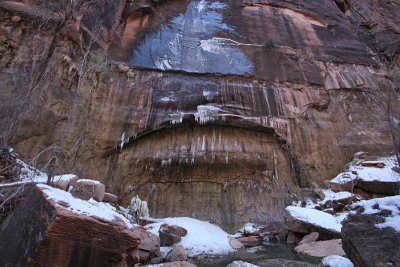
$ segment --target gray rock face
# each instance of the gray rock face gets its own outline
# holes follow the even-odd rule
[[[372,214],[368,215],[362,214],[351,215],[343,222],[342,232],[343,248],[348,258],[353,262],[356,267],[373,267],[400,266],[400,234],[391,228],[378,229],[375,225],[382,222],[382,218],[383,218],[389,215],[382,213],[380,214]]]

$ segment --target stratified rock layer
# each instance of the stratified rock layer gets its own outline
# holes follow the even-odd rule
[[[35,187],[23,203],[19,205],[11,216],[2,224],[0,244],[1,257],[0,266],[117,266],[123,262],[129,266],[140,261],[144,262],[155,256],[159,250],[159,241],[157,237],[154,241],[150,234],[145,235],[144,230],[130,230],[119,222],[112,222],[73,213],[59,207],[52,201],[47,199],[42,190]]]
[[[275,223],[283,221],[283,209],[298,187],[332,178],[357,150],[380,152],[390,150],[389,128],[381,103],[373,101],[385,77],[379,74],[381,63],[370,51],[379,40],[384,54],[395,54],[399,51],[391,48],[391,38],[398,38],[396,22],[389,33],[385,32],[381,14],[394,12],[396,4],[379,4],[379,11],[369,7],[377,1],[355,1],[353,6],[338,6],[332,0],[252,1],[202,0],[180,1],[99,1],[87,3],[75,19],[45,11],[53,7],[41,1],[16,4],[12,1],[1,2],[0,15],[0,77],[3,100],[0,107],[0,127],[6,138],[20,154],[33,159],[45,147],[56,145],[62,152],[64,167],[84,177],[103,178],[108,190],[120,196],[125,206],[134,194],[148,202],[152,216],[191,216],[217,222],[229,228],[236,228],[247,221]],[[40,29],[32,22],[32,17],[47,22]],[[37,160],[45,164],[52,155],[50,151]],[[377,27],[366,28],[361,24],[367,21],[379,23]],[[386,16],[395,22],[398,16]],[[21,19],[11,19],[16,13]]]

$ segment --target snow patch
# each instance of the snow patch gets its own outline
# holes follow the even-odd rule
[[[319,227],[327,229],[334,232],[339,233],[341,232],[341,225],[335,217],[327,213],[317,210],[305,208],[289,206],[285,208],[289,212],[292,217],[301,221],[309,223]]]
[[[385,218],[385,222],[376,224],[375,226],[380,229],[390,227],[394,229],[395,231],[400,232],[400,195],[396,195],[398,196],[394,196],[374,199],[361,201],[352,205],[352,208],[363,207],[364,209],[363,214],[376,214],[382,211],[390,211],[391,215]],[[351,213],[356,213],[356,211],[352,211]]]
[[[246,262],[242,261],[235,261],[231,263],[235,266],[242,267],[258,267],[260,266],[256,265]]]
[[[335,267],[354,267],[353,263],[348,259],[344,257],[336,255],[330,255],[332,256],[328,256],[322,259],[322,263],[324,266]]]
[[[188,233],[178,244],[182,245],[188,251],[188,256],[192,257],[203,254],[214,255],[220,255],[234,252],[234,250],[229,243],[228,234],[219,227],[208,222],[207,222],[185,217],[180,217],[176,218],[170,218],[160,219],[159,222],[145,226],[148,230],[157,235],[160,227],[164,222],[170,225],[177,225],[186,229]]]
[[[74,197],[69,193],[65,191],[42,184],[38,184],[37,187],[41,189],[43,193],[47,196],[47,199],[53,200],[58,208],[70,211],[76,214],[83,215],[95,218],[99,218],[106,221],[118,221],[123,223],[126,227],[130,228],[135,226],[126,218],[120,214],[116,212],[116,209],[109,204],[102,202],[98,202],[92,199],[85,201]]]
[[[78,182],[76,183],[86,183],[97,184],[101,184],[101,182],[96,180],[88,179],[80,179],[76,181]]]

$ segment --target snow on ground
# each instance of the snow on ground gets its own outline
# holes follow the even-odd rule
[[[231,263],[233,266],[244,267],[258,267],[260,266],[256,265],[246,262],[242,261],[235,261]]]
[[[290,214],[294,218],[304,222],[307,222],[316,226],[333,231],[333,232],[340,233],[341,231],[341,225],[339,221],[333,216],[327,213],[318,210],[291,206],[286,207],[286,209]]]
[[[360,165],[352,164],[349,165],[349,171],[341,173],[331,180],[331,182],[338,183],[345,183],[355,179],[357,177],[364,181],[374,181],[389,182],[393,182],[400,181],[400,174],[392,170],[393,167],[397,166],[395,156],[391,156],[389,157],[381,157],[374,161],[375,163],[379,162],[383,162],[385,166],[383,168],[373,167],[365,167]],[[350,172],[356,171],[357,175]],[[372,161],[364,161],[364,163],[368,162],[372,163]]]
[[[335,255],[331,255],[324,258],[323,258],[321,263],[325,266],[334,267],[354,267],[353,263],[348,259],[344,257]]]
[[[239,231],[241,233],[252,234],[256,233],[260,231],[261,227],[256,224],[252,223],[248,222],[250,223],[246,223]]]
[[[178,217],[176,218],[170,218],[160,219],[159,222],[146,226],[147,229],[157,235],[160,227],[164,222],[170,225],[177,225],[186,229],[188,233],[178,244],[182,245],[187,250],[189,258],[191,257],[203,254],[212,255],[218,255],[227,254],[235,251],[229,244],[228,234],[219,227],[208,222],[207,222],[185,217]]]
[[[69,193],[65,191],[51,187],[47,185],[43,184],[35,185],[42,190],[47,197],[55,202],[57,207],[66,210],[70,211],[76,214],[97,218],[108,221],[120,221],[124,224],[129,228],[134,227],[129,220],[120,214],[116,212],[116,209],[109,204],[102,202],[98,202],[92,199],[85,201],[74,197]]]
[[[352,197],[352,194],[349,192],[333,192],[332,190],[328,189],[327,189],[322,190],[322,191],[325,197],[323,200],[318,203],[323,204],[324,204],[328,201],[331,201],[344,199]]]
[[[393,196],[368,200],[361,201],[352,205],[352,208],[363,207],[364,209],[363,214],[374,214],[379,213],[382,211],[390,211],[391,215],[385,218],[385,222],[377,224],[376,223],[376,227],[381,229],[383,228],[390,227],[394,229],[395,231],[400,232],[400,195],[396,195],[398,196]],[[353,214],[357,211],[352,211]]]

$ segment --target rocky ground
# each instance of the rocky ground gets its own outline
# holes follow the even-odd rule
[[[330,181],[330,189],[305,189],[298,201],[287,207],[286,233],[272,230],[267,226],[251,223],[244,225],[237,234],[230,235],[216,225],[190,218],[181,217],[158,219],[149,218],[147,204],[134,196],[128,209],[118,205],[118,196],[107,193],[102,182],[89,179],[80,179],[73,174],[51,176],[51,186],[47,185],[48,175],[33,168],[21,161],[13,150],[3,151],[2,166],[5,174],[9,174],[11,165],[18,169],[17,175],[8,175],[0,185],[0,192],[4,199],[20,198],[16,204],[9,207],[1,225],[0,250],[3,256],[0,261],[1,266],[24,266],[32,263],[42,266],[119,266],[152,263],[146,266],[196,266],[190,262],[196,259],[233,255],[241,250],[254,247],[254,253],[261,244],[284,242],[297,244],[293,252],[323,259],[319,266],[334,267],[367,266],[398,266],[400,257],[398,251],[400,236],[400,196],[389,189],[399,184],[400,177],[393,157],[372,157],[365,153],[357,153],[352,162],[347,165],[346,170]],[[229,267],[276,266],[316,266],[310,263],[281,259],[259,260],[252,264],[242,261],[233,261]],[[367,183],[377,183],[372,193],[357,186]],[[25,187],[26,192],[22,194],[16,189]],[[11,190],[17,192],[15,196],[7,195]],[[386,196],[389,191],[393,196]]]

